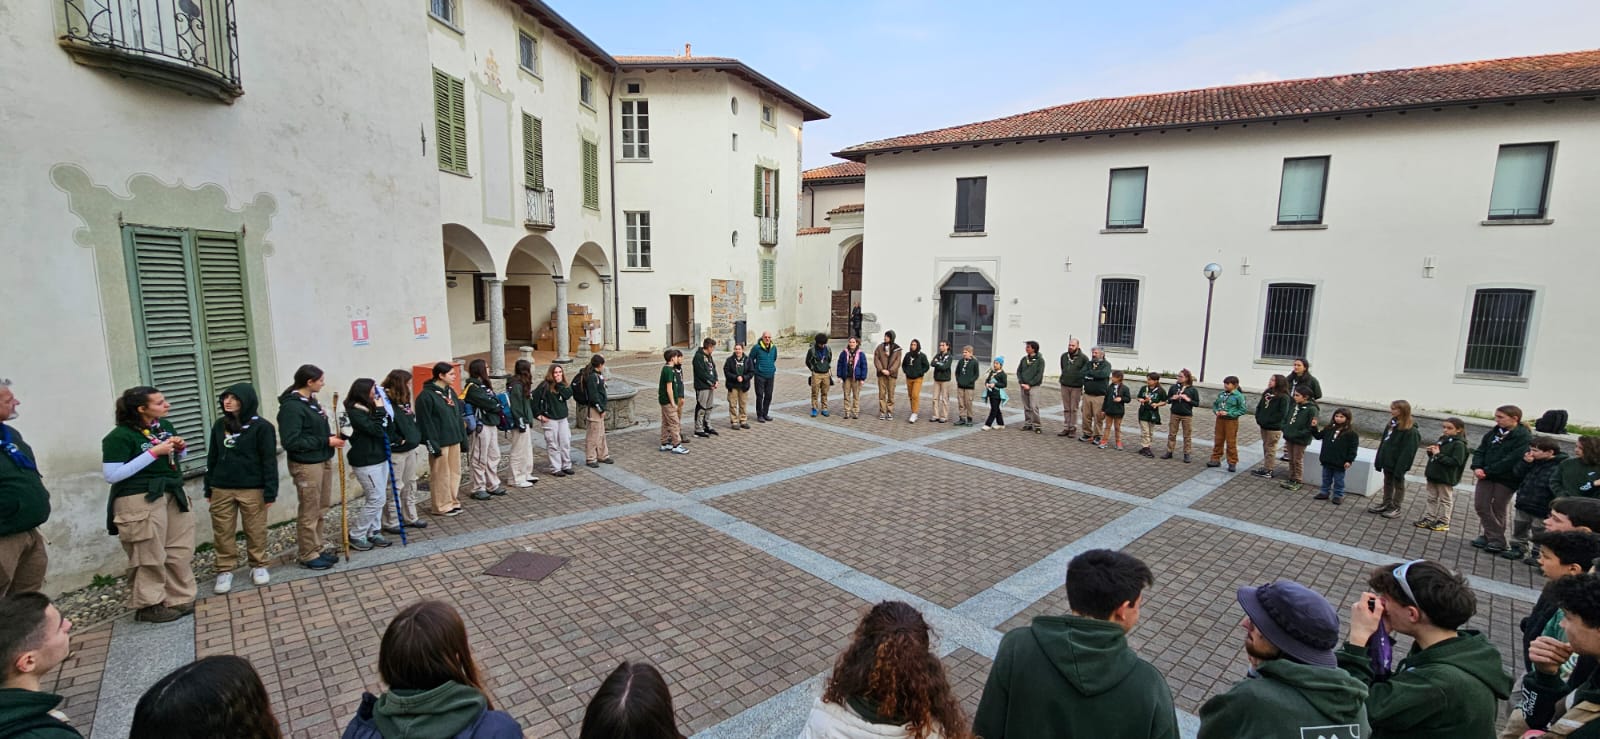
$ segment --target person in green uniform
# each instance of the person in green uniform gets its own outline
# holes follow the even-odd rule
[[[1592,436],[1580,436],[1575,445],[1575,455],[1559,464],[1553,483],[1557,497],[1573,496],[1595,498],[1600,496],[1600,437]]]
[[[1213,400],[1213,409],[1215,420],[1212,454],[1207,467],[1218,467],[1222,458],[1226,453],[1229,472],[1236,472],[1238,457],[1238,430],[1239,420],[1247,411],[1245,397],[1239,388],[1239,378],[1231,375],[1224,379],[1224,391]]]
[[[1038,409],[1037,390],[1044,380],[1045,361],[1040,353],[1040,346],[1037,341],[1030,340],[1025,342],[1023,358],[1019,362],[1016,374],[1022,400],[1024,419],[1022,430],[1042,433],[1042,425]]]
[[[431,368],[431,377],[416,398],[416,416],[429,456],[429,488],[433,514],[447,516],[458,516],[462,507],[459,499],[462,448],[467,440],[464,417],[460,405],[462,400],[452,387],[459,379],[459,371],[453,363],[440,361]]]
[[[604,367],[606,360],[604,356],[595,353],[585,368],[581,369],[571,388],[575,402],[585,411],[585,466],[596,469],[600,464],[614,464],[606,439],[606,420],[608,408]]]
[[[1155,455],[1152,449],[1154,431],[1161,425],[1160,408],[1168,404],[1167,392],[1161,386],[1161,375],[1157,372],[1147,373],[1145,384],[1140,390],[1137,396],[1139,406],[1137,415],[1141,431],[1141,447],[1139,454],[1153,459]]]
[[[1361,593],[1351,606],[1348,639],[1337,655],[1339,666],[1368,686],[1367,709],[1374,739],[1457,739],[1495,736],[1500,702],[1509,698],[1512,679],[1502,667],[1501,655],[1479,631],[1459,629],[1476,613],[1476,597],[1464,578],[1432,560],[1415,560],[1375,568],[1368,579],[1369,591]],[[1381,625],[1414,641],[1410,651],[1385,678],[1376,674],[1366,646]]]
[[[1201,395],[1199,389],[1194,386],[1195,378],[1192,372],[1186,368],[1180,370],[1177,379],[1167,391],[1167,404],[1171,411],[1171,416],[1169,421],[1167,450],[1161,459],[1173,459],[1180,433],[1183,439],[1182,459],[1185,464],[1191,462],[1192,447],[1193,415],[1194,408],[1201,403]]]
[[[915,423],[919,418],[921,391],[925,376],[930,368],[929,359],[923,351],[919,340],[913,339],[908,342],[908,347],[901,364],[906,380],[907,395],[911,410],[908,422]]]
[[[417,418],[412,391],[413,374],[403,369],[394,369],[385,377],[382,386],[394,423],[390,438],[393,475],[397,492],[386,495],[381,528],[386,533],[398,535],[402,533],[401,526],[408,528],[427,528],[428,522],[419,519],[417,510],[418,478],[425,461],[422,432]]]
[[[743,343],[735,343],[731,354],[725,362],[723,370],[728,396],[730,428],[734,430],[748,429],[747,401],[754,373],[754,360],[746,353]]]
[[[233,569],[238,565],[238,546],[235,533],[238,520],[242,518],[252,582],[258,586],[270,583],[268,556],[268,509],[276,501],[279,479],[277,460],[277,439],[274,426],[257,415],[259,403],[254,387],[248,383],[236,383],[218,397],[223,415],[214,423],[206,449],[207,465],[204,481],[204,495],[210,502],[210,512],[216,556],[216,577],[214,593],[228,593],[232,587]]]
[[[468,364],[468,378],[463,387],[462,399],[476,415],[477,421],[476,429],[470,432],[470,446],[469,468],[474,490],[471,496],[474,500],[485,501],[494,496],[502,496],[508,494],[498,473],[500,454],[498,428],[501,410],[485,360],[475,359]]]
[[[135,620],[156,623],[169,622],[193,613],[196,584],[192,569],[195,524],[179,466],[188,445],[165,418],[172,408],[162,392],[154,387],[140,386],[123,391],[116,404],[116,425],[102,440],[103,475],[110,488],[107,522],[108,533],[119,537],[129,561],[128,607],[136,611]]]
[[[306,363],[296,370],[292,386],[281,394],[276,418],[280,441],[288,460],[288,469],[297,491],[296,544],[298,561],[306,568],[320,570],[331,568],[338,560],[337,552],[326,550],[322,527],[324,514],[331,506],[334,487],[333,460],[336,450],[346,445],[346,441],[333,432],[327,415],[315,395],[325,386],[324,372],[319,368]]]
[[[46,541],[38,529],[48,518],[51,510],[49,493],[45,487],[32,448],[24,441],[21,433],[8,423],[17,417],[18,400],[7,382],[0,380],[0,509],[7,513],[0,521],[0,596],[13,592],[30,592],[42,589],[48,565]]]
[[[938,350],[931,362],[934,386],[932,402],[933,414],[932,423],[945,423],[949,421],[949,384],[952,378],[952,369],[954,358],[950,350],[950,342],[941,340],[938,344]]]
[[[1100,428],[1103,423],[1103,409],[1106,395],[1113,370],[1111,364],[1106,358],[1102,348],[1094,346],[1091,350],[1091,359],[1085,363],[1080,375],[1082,381],[1081,420],[1082,428],[1081,441],[1093,443],[1097,445],[1101,443]]]
[[[1320,491],[1314,496],[1314,500],[1327,500],[1334,505],[1341,505],[1345,490],[1345,474],[1357,458],[1359,447],[1359,435],[1353,427],[1351,411],[1340,407],[1333,412],[1329,425],[1316,433],[1321,442],[1319,460],[1322,471],[1322,481]]]
[[[705,338],[700,350],[695,353],[692,363],[692,381],[695,392],[696,405],[694,413],[693,430],[694,435],[703,438],[719,435],[717,431],[711,428],[709,420],[714,409],[715,391],[720,385],[717,364],[713,355],[717,340],[710,338]]]
[[[664,364],[658,376],[658,398],[661,414],[660,451],[687,455],[688,449],[682,444],[681,425],[681,411],[684,400],[681,368],[682,352],[677,349],[669,348],[663,352]]]
[[[534,461],[531,429],[537,422],[531,400],[533,392],[538,383],[532,375],[532,361],[520,358],[514,365],[513,374],[507,383],[507,395],[515,427],[508,432],[510,451],[509,469],[512,487],[531,488],[538,480],[534,472]]]
[[[372,378],[357,378],[344,398],[344,410],[351,429],[348,440],[348,461],[361,489],[361,507],[348,517],[348,541],[350,548],[361,551],[392,545],[380,532],[382,504],[389,491],[388,437],[392,426],[388,412],[376,394],[377,383]]]
[[[818,332],[813,338],[813,344],[808,348],[803,362],[811,374],[809,379],[812,417],[829,415],[828,398],[832,381],[832,355],[828,343],[828,335]]]
[[[1004,368],[1004,357],[998,355],[993,358],[990,370],[984,380],[984,397],[990,406],[990,411],[982,430],[990,430],[994,428],[1005,428],[1001,407],[1008,398],[1004,390],[1007,385],[1007,377]]]
[[[566,380],[563,366],[551,363],[542,381],[534,392],[532,401],[535,417],[541,425],[549,464],[552,474],[556,476],[572,476],[574,472],[572,465],[568,400],[572,398],[572,391]]]
[[[1517,469],[1531,443],[1532,433],[1522,422],[1523,411],[1515,405],[1506,405],[1497,408],[1494,415],[1495,427],[1484,435],[1471,460],[1471,468],[1477,481],[1474,488],[1474,505],[1483,533],[1471,542],[1472,546],[1496,555],[1506,549],[1506,531],[1509,505],[1520,482]]]
[[[1415,527],[1441,532],[1448,531],[1454,505],[1454,487],[1460,482],[1468,459],[1469,451],[1463,436],[1466,424],[1461,418],[1452,417],[1442,421],[1442,434],[1435,443],[1426,448],[1427,461],[1424,472],[1429,498],[1423,517],[1414,523]]]
[[[71,654],[70,633],[73,625],[45,595],[30,590],[0,597],[0,670],[0,735],[9,739],[81,739],[82,735],[55,710],[65,700],[62,696],[43,691],[45,678]]]
[[[1273,477],[1275,465],[1277,461],[1277,447],[1282,435],[1283,423],[1289,412],[1291,401],[1286,379],[1282,375],[1274,374],[1261,394],[1254,412],[1254,417],[1258,426],[1263,446],[1262,466],[1250,472],[1254,476],[1269,479]]]
[[[1124,450],[1121,435],[1126,405],[1132,401],[1131,392],[1124,383],[1124,373],[1120,370],[1115,370],[1112,374],[1103,397],[1100,412],[1102,421],[1101,428],[1097,435],[1097,441],[1100,449],[1114,448],[1119,451]]]
[[[1079,340],[1070,337],[1067,350],[1059,357],[1059,379],[1064,425],[1058,436],[1070,438],[1078,434],[1078,416],[1083,405],[1084,383],[1084,372],[1088,364],[1088,357],[1082,353]]]
[[[1368,508],[1368,512],[1380,514],[1387,518],[1399,517],[1405,494],[1405,476],[1413,464],[1420,444],[1420,433],[1416,427],[1410,403],[1405,400],[1395,400],[1390,405],[1391,420],[1385,428],[1375,456],[1374,469],[1383,473],[1383,498]]]
[[[1283,437],[1286,444],[1289,460],[1290,478],[1279,485],[1290,492],[1298,492],[1304,483],[1303,478],[1303,463],[1305,451],[1315,436],[1320,410],[1310,396],[1310,391],[1305,385],[1295,389],[1291,395],[1293,403],[1285,417],[1283,425]]]
[[[979,371],[979,365],[973,354],[973,346],[967,345],[962,348],[962,356],[958,361],[954,372],[957,386],[958,404],[958,417],[957,426],[973,426],[973,403]]]

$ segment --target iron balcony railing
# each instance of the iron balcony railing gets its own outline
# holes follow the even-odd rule
[[[525,225],[531,229],[547,230],[553,228],[555,211],[553,190],[528,187],[525,191],[526,199],[526,216]]]
[[[82,63],[108,68],[193,92],[207,92],[229,101],[241,94],[235,0],[60,0],[63,11],[61,43]]]
[[[778,222],[776,216],[763,216],[759,218],[760,224],[759,231],[759,242],[763,245],[776,245],[778,242]]]

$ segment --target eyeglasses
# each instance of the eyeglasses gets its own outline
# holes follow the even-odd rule
[[[1420,559],[1405,562],[1398,566],[1392,571],[1392,575],[1398,583],[1408,600],[1420,609],[1420,605],[1409,584],[1407,578],[1409,570],[1413,565],[1426,561]]]

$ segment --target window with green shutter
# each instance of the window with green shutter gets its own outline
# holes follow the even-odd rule
[[[467,162],[467,143],[464,81],[450,76],[434,68],[434,86],[436,130],[435,134],[439,168],[444,171],[465,175],[469,174]]]
[[[598,210],[600,205],[599,167],[598,144],[585,140],[582,144],[583,189],[583,205],[587,208]]]
[[[522,125],[525,173],[525,186],[532,189],[544,190],[544,170],[542,138],[542,121],[525,112],[522,115]]]
[[[776,274],[775,259],[771,256],[762,256],[760,260],[759,288],[760,294],[760,302],[767,303],[776,302]]]
[[[234,383],[255,381],[246,278],[238,234],[190,229],[172,229],[125,225],[124,240],[135,319],[142,382],[160,389],[173,407],[167,419],[190,444],[186,467],[194,470],[203,465],[208,432],[218,413],[215,397]]]

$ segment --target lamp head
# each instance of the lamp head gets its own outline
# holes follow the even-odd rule
[[[1208,263],[1203,269],[1203,275],[1209,280],[1214,282],[1222,273],[1223,269],[1218,263]]]

